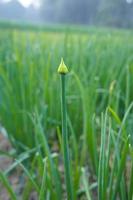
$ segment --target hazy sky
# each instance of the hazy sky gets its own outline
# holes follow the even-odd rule
[[[33,1],[34,0],[18,0],[25,6],[29,6]]]
[[[32,4],[37,7],[39,7],[39,4],[40,0],[19,0],[17,1],[21,2],[22,5],[26,7],[27,7]],[[132,3],[133,1],[133,0],[124,0],[128,2],[128,3]],[[5,1],[12,1],[10,0],[2,0]]]
[[[23,6],[27,7],[31,4],[32,4],[37,7],[39,6],[39,4],[40,0],[18,0]],[[2,0],[6,2],[10,1],[12,0]]]
[[[39,0],[18,0],[26,7],[28,7],[31,3],[35,5],[36,6],[40,5],[39,4]]]

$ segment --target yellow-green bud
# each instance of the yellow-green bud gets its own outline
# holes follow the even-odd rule
[[[61,62],[58,68],[58,73],[66,75],[64,74],[67,74],[69,72],[68,69],[63,60],[63,59],[62,57]]]

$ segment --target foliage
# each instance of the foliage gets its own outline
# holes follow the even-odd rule
[[[66,194],[63,186],[64,174],[62,171],[62,150],[63,146],[61,134],[61,121],[59,76],[57,73],[57,68],[61,57],[64,57],[70,72],[67,77],[66,97],[68,113],[67,118],[69,137],[71,168],[74,197],[75,200],[83,197],[88,200],[98,198],[104,200],[108,199],[113,200],[117,198],[124,200],[131,200],[133,195],[133,183],[132,179],[133,175],[133,140],[132,131],[133,127],[132,120],[133,99],[132,88],[133,58],[132,54],[133,50],[132,31],[104,30],[100,29],[96,31],[91,29],[86,32],[80,32],[70,31],[64,32],[59,30],[53,31],[16,30],[0,29],[0,119],[2,124],[6,129],[8,135],[16,150],[16,154],[13,155],[14,163],[6,170],[0,173],[0,179],[7,190],[12,199],[18,199],[17,195],[13,190],[8,182],[8,176],[18,165],[22,170],[27,179],[22,195],[23,200],[29,199],[30,191],[35,190],[40,200],[47,199],[65,199]],[[56,143],[58,147],[58,151],[53,150]]]
[[[58,22],[69,24],[83,24],[108,26],[129,28],[133,28],[133,1],[130,2],[125,0],[66,0],[53,0],[42,0],[41,10],[43,18],[45,22],[60,23]]]

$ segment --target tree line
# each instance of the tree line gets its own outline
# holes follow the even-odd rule
[[[77,24],[98,25],[109,26],[113,26],[125,28],[132,28],[133,26],[133,0],[42,0],[41,9],[42,16],[44,20],[45,21],[55,23]]]

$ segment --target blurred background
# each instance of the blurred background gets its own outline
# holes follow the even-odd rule
[[[68,24],[66,25],[73,24],[78,25],[78,24],[82,25],[99,26],[105,26],[123,28],[133,28],[133,0],[0,0],[0,20],[14,20],[20,22],[32,23],[39,24]]]

